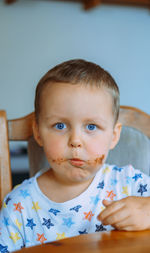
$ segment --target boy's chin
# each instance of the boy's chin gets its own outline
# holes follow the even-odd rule
[[[92,175],[90,174],[86,174],[86,176],[84,172],[84,174],[82,173],[78,173],[80,174],[77,173],[73,174],[69,179],[68,177],[68,181],[72,182],[74,184],[83,184],[90,183],[93,179],[95,177],[95,173],[94,176],[92,173]]]

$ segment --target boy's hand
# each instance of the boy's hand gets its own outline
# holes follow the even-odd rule
[[[119,230],[134,231],[141,230],[150,229],[150,197],[128,197],[117,201],[113,201],[103,200],[103,204],[106,208],[99,214],[97,218],[101,221],[103,225],[110,225]]]

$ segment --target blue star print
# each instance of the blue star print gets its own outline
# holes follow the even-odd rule
[[[101,224],[102,225],[97,225],[96,223],[96,228],[95,232],[106,231],[107,229]]]
[[[33,229],[33,227],[37,225],[33,222],[33,219],[27,219],[28,223],[27,222],[26,226],[31,228],[32,231]]]
[[[56,217],[57,215],[60,211],[56,209],[51,208],[49,211],[50,212],[54,214]]]
[[[117,184],[118,180],[114,179],[111,179],[111,185],[116,185]]]
[[[24,248],[25,248],[25,243],[23,241],[23,246],[22,244],[21,249]]]
[[[146,192],[147,192],[147,188],[146,190],[147,184],[143,185],[141,183],[138,191],[139,192],[141,193],[141,197],[145,191]]]
[[[83,206],[80,205],[78,205],[72,208],[70,208],[70,211],[73,210],[76,212],[79,212],[79,209]]]
[[[30,195],[27,190],[20,190],[21,195],[24,199],[28,196],[30,196]]]
[[[123,168],[120,168],[116,166],[112,168],[114,169],[112,170],[115,170],[121,172]]]
[[[43,218],[44,223],[43,221],[42,225],[45,225],[49,230],[51,226],[55,226],[53,225],[55,224],[51,223],[51,219],[47,219]]]
[[[104,187],[104,180],[98,184],[97,188],[99,188],[103,189]]]
[[[140,178],[142,178],[142,174],[141,173],[139,174],[135,174],[134,178],[133,176],[132,178],[136,181]]]
[[[63,218],[64,223],[61,225],[66,225],[69,229],[74,223],[72,220],[72,218]]]
[[[132,177],[127,176],[126,179],[126,184],[130,184],[132,180]]]
[[[86,230],[86,229],[83,231],[78,231],[80,235],[81,234],[88,234]]]
[[[7,206],[8,204],[11,199],[12,198],[8,197],[5,202],[6,204]]]
[[[99,203],[100,197],[99,199],[98,195],[94,196],[89,198],[91,198],[91,202],[89,203],[94,203],[92,204],[97,205],[98,201]]]
[[[8,246],[3,246],[1,243],[0,246],[0,252],[3,253],[8,253],[9,251],[8,250]]]
[[[9,218],[4,217],[3,224],[6,226],[10,225],[8,221],[9,221]]]

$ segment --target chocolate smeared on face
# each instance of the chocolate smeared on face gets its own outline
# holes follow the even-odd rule
[[[95,166],[99,164],[100,165],[102,165],[105,157],[104,153],[103,155],[93,160],[89,160],[86,162],[90,165],[94,166],[95,164]]]
[[[102,156],[101,154],[101,156],[96,158],[96,159],[91,160],[87,160],[87,164],[93,166],[95,166],[99,164],[100,165],[104,164],[103,163],[103,161],[105,157],[104,153]],[[56,158],[58,159],[54,159],[51,161],[57,164],[60,165],[64,162],[68,160],[64,158]]]
[[[60,164],[66,161],[66,159],[62,158],[58,158],[51,161],[59,165],[62,165]]]

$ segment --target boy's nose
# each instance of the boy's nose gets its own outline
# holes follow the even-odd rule
[[[72,133],[69,139],[69,146],[73,148],[82,147],[82,142],[80,137],[78,133]]]
[[[76,147],[74,148],[81,147],[81,144],[79,143],[71,143],[71,147]]]

